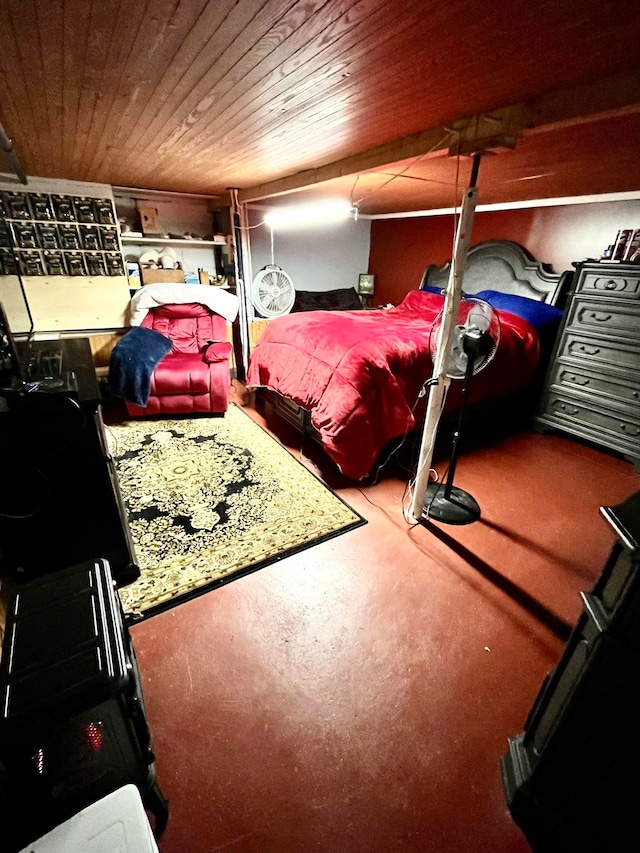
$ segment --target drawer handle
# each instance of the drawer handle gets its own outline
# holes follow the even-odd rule
[[[580,377],[574,374],[570,374],[568,378],[573,383],[581,386],[585,386],[589,385],[590,381],[588,378]]]
[[[604,286],[606,290],[612,290],[616,289],[617,284],[615,280],[608,280],[605,284]]]
[[[630,424],[623,423],[619,426],[624,433],[633,437],[636,437],[640,435],[640,427],[636,427]]]
[[[570,406],[562,402],[558,402],[560,403],[556,403],[556,408],[568,414],[573,415],[578,414],[580,410],[578,408]]]
[[[612,314],[605,314],[597,312],[591,312],[592,319],[598,322],[606,322],[612,318]]]
[[[578,345],[578,350],[586,354],[591,355],[597,355],[600,351],[600,347],[592,347],[582,344]]]

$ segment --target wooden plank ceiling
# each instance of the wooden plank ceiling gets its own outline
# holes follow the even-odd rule
[[[636,0],[621,0],[612,8],[597,0],[327,0],[6,0],[0,4],[0,119],[26,174],[155,189],[218,195],[235,186],[245,200],[296,198],[337,193],[359,203],[362,214],[451,207],[469,175],[469,158],[451,157],[453,151],[494,150],[483,159],[480,180],[483,203],[640,190],[640,16]]]

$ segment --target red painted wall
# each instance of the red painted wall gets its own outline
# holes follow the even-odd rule
[[[475,212],[471,238],[472,245],[487,239],[508,239],[520,244],[536,259],[548,264],[553,271],[558,273],[571,268],[571,262],[599,257],[606,246],[612,243],[619,228],[640,228],[640,201],[615,202],[569,205],[501,211]],[[455,221],[453,215],[372,220],[369,271],[375,275],[375,304],[398,303],[408,291],[418,287],[425,267],[431,263],[439,265],[451,258],[455,235]]]

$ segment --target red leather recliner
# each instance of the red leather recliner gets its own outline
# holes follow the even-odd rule
[[[230,367],[229,362],[232,346],[227,340],[227,321],[204,305],[194,303],[163,305],[150,309],[140,325],[153,330],[170,339],[173,345],[171,352],[158,363],[152,375],[148,405],[143,408],[127,401],[126,406],[129,415],[134,417],[162,414],[223,413],[227,410],[230,392]]]

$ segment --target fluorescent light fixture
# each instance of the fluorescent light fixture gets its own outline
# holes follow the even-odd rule
[[[275,208],[265,215],[263,222],[273,230],[280,229],[300,228],[348,219],[353,213],[353,208],[349,201],[341,198],[301,205],[297,205]]]

